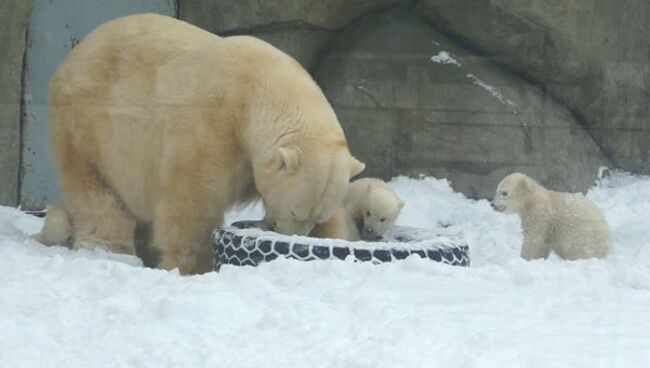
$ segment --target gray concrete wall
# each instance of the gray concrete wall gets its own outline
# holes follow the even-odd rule
[[[366,174],[387,179],[397,174],[416,175],[424,174],[450,178],[455,188],[472,197],[490,196],[499,177],[513,171],[524,171],[553,189],[577,191],[587,190],[602,165],[650,175],[650,44],[646,37],[650,30],[650,2],[638,0],[438,0],[361,2],[333,0],[238,1],[198,0],[181,2],[180,17],[221,35],[250,34],[264,39],[292,55],[313,73],[334,105],[353,151],[369,165]],[[462,67],[431,62],[431,57],[442,51],[450,51],[460,59]]]
[[[388,179],[397,174],[448,177],[456,189],[472,197],[490,196],[499,177],[516,170],[526,172],[554,189],[578,191],[588,189],[601,165],[650,175],[650,42],[650,2],[638,0],[383,0],[379,1],[305,0],[262,1],[258,0],[180,0],[178,17],[220,35],[248,34],[260,37],[295,57],[314,75],[336,110],[353,152],[368,164],[366,174]],[[37,206],[59,197],[54,172],[46,152],[46,97],[48,77],[73,43],[100,22],[125,14],[147,10],[173,14],[173,0],[113,1],[35,0],[27,59],[22,161],[22,198],[18,198],[20,150],[20,90],[26,21],[31,14],[31,1],[5,0],[0,5],[0,21],[6,29],[0,35],[0,189],[0,203]],[[431,58],[449,52],[460,65]]]
[[[349,139],[352,152],[365,161],[368,167],[366,175],[390,178],[396,175],[416,176],[424,174],[450,179],[455,189],[473,197],[490,197],[502,177],[514,171],[530,174],[550,187],[579,192],[594,182],[600,166],[608,166],[608,161],[595,143],[564,106],[556,102],[536,87],[458,45],[431,27],[419,17],[407,11],[392,11],[363,19],[350,26],[337,37],[319,65],[315,76],[336,110]],[[444,54],[454,58],[454,62],[445,63]]]
[[[418,2],[414,11],[438,29],[442,29],[456,40],[489,57],[503,68],[543,87],[547,94],[568,107],[613,164],[626,170],[650,174],[650,66],[650,43],[647,36],[650,30],[650,1],[641,0],[424,0]]]
[[[18,194],[20,154],[20,145],[21,81],[23,58],[25,46],[25,34],[29,17],[31,13],[32,2],[28,0],[3,0],[0,4],[0,121],[0,205],[16,206],[18,199]]]

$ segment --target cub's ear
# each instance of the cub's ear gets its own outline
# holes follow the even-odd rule
[[[530,188],[530,184],[528,179],[524,177],[523,177],[519,179],[517,183],[517,188],[523,192],[527,192]]]
[[[290,172],[294,172],[298,168],[299,164],[299,158],[297,153],[295,149],[283,147],[279,147],[277,154],[278,169],[283,170]]]
[[[366,167],[364,163],[360,161],[353,157],[351,159],[350,174],[350,178],[351,178],[361,173],[365,168]]]
[[[519,178],[517,185],[521,188],[525,189],[528,188],[528,180],[525,178]]]

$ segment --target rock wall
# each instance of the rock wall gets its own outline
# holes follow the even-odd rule
[[[264,39],[292,55],[312,72],[332,103],[347,134],[352,150],[368,164],[367,175],[389,178],[398,174],[448,177],[456,189],[472,197],[490,197],[498,180],[511,171],[522,171],[557,190],[585,191],[594,180],[601,165],[650,174],[650,63],[650,43],[644,35],[650,30],[650,2],[639,0],[485,0],[355,1],[335,0],[229,1],[180,1],[179,17],[221,35],[250,34]]]
[[[0,22],[2,31],[0,31],[0,178],[0,205],[15,205],[17,201],[20,158],[20,143],[21,81],[27,22],[31,12],[32,2],[25,0],[1,0],[0,5]]]
[[[417,3],[413,10],[427,19],[431,24],[478,53],[487,55],[500,66],[543,88],[545,92],[568,107],[613,164],[623,169],[646,174],[650,172],[650,39],[646,36],[650,30],[650,2],[643,0],[495,0],[486,1],[465,0],[424,0]]]
[[[316,77],[335,109],[350,141],[352,151],[367,162],[367,175],[389,178],[398,174],[417,176],[422,173],[449,178],[456,189],[472,197],[491,197],[500,179],[512,171],[527,172],[551,187],[576,191],[583,190],[593,182],[599,166],[607,166],[607,161],[596,144],[575,120],[570,112],[536,87],[452,42],[415,15],[404,11],[393,11],[366,18],[348,27],[338,35],[316,71]]]
[[[456,189],[471,197],[490,197],[499,178],[513,171],[524,171],[552,189],[582,191],[590,186],[602,165],[650,175],[650,40],[650,2],[643,0],[400,0],[238,0],[177,0],[179,18],[221,35],[248,34],[260,37],[297,58],[315,77],[333,105],[346,132],[352,151],[369,165],[365,175],[387,179],[400,174],[415,176],[423,174],[449,178]],[[4,29],[0,36],[0,172],[0,204],[16,204],[20,153],[20,83],[25,31],[32,1],[6,0],[0,3],[0,20]]]

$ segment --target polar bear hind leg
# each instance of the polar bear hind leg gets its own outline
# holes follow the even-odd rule
[[[134,254],[134,245],[133,240],[136,222],[132,215],[124,209],[120,202],[100,178],[93,166],[78,159],[68,157],[60,169],[63,195],[65,199],[65,207],[70,217],[73,230],[73,249],[101,247],[117,253]]]

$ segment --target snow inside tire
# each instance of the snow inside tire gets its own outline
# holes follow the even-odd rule
[[[352,242],[336,239],[325,239],[300,236],[287,236],[263,229],[263,223],[259,221],[238,221],[229,226],[217,229],[213,234],[214,256],[214,267],[217,272],[223,264],[239,266],[254,266],[282,257],[305,261],[320,260],[345,260],[349,255],[357,262],[381,263],[404,259],[413,254],[437,262],[446,264],[466,267],[470,265],[469,248],[460,235],[431,230],[397,226],[393,227],[381,241],[373,242],[358,241]]]

